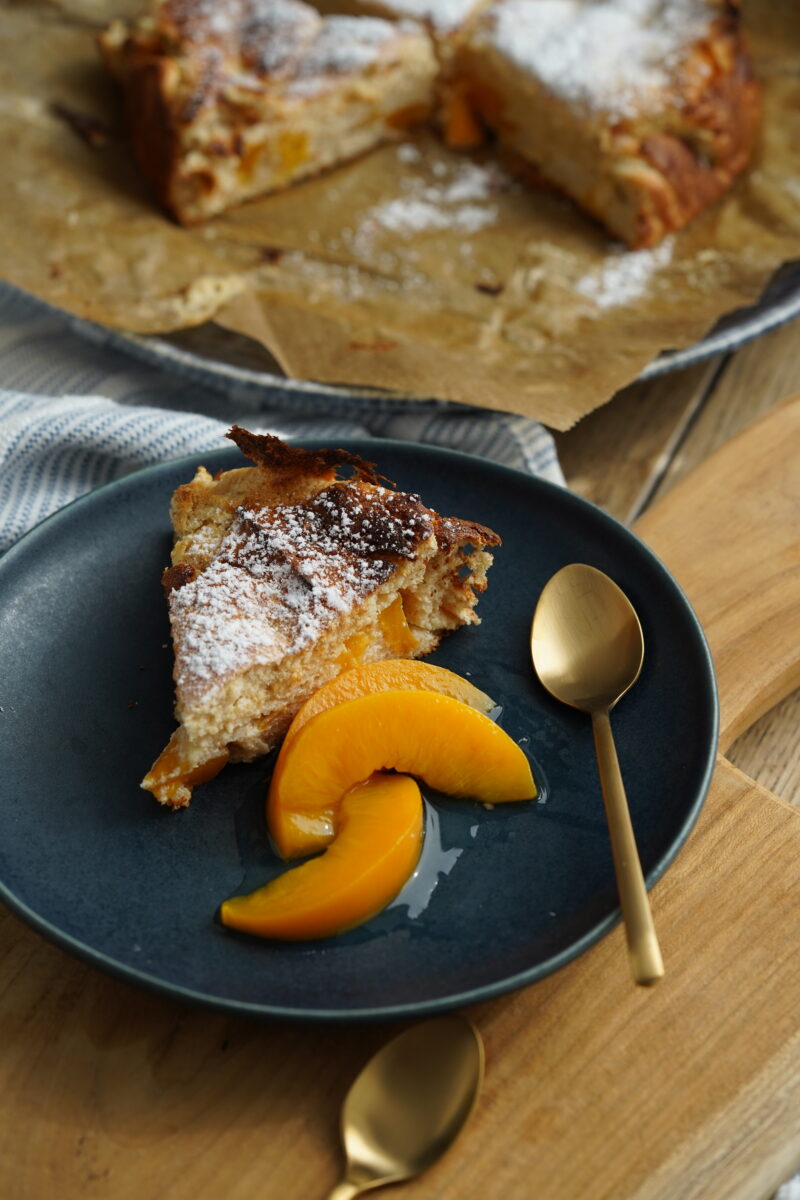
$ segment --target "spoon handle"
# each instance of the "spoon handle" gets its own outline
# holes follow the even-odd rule
[[[612,732],[609,711],[605,709],[592,712],[593,733],[622,913],[625,926],[631,970],[636,984],[649,985],[656,983],[664,974],[663,962],[652,917]]]

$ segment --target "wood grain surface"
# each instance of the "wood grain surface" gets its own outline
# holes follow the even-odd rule
[[[635,526],[638,534],[659,552],[687,592],[703,625],[714,659],[720,696],[720,749],[725,750],[735,738],[800,684],[800,463],[796,455],[800,444],[800,397],[795,397],[764,416],[735,437],[668,493],[667,499],[644,515]]]
[[[767,1197],[800,1161],[800,1154],[800,814],[721,759],[708,800],[689,842],[653,893],[653,906],[668,973],[657,989],[637,990],[630,983],[620,929],[559,973],[532,987],[472,1010],[487,1047],[486,1088],[467,1132],[440,1163],[397,1195],[455,1200],[700,1200],[759,1200]],[[327,1028],[250,1022],[192,1009],[136,991],[73,960],[5,913],[0,918],[0,1195],[11,1200],[128,1200],[240,1200],[322,1198],[341,1170],[336,1134],[339,1103],[358,1068],[398,1025]],[[744,573],[760,571],[776,555],[786,568],[771,575],[770,613],[791,615],[798,607],[798,566],[785,537],[794,491],[770,486],[782,461],[790,479],[800,401],[777,407],[752,433],[702,465],[685,485],[674,487],[654,441],[627,497],[666,493],[640,528],[680,578],[708,626],[721,681],[726,731],[731,735],[755,710],[742,678],[759,678],[758,703],[790,686],[797,664],[797,640],[778,653],[774,618],[759,627],[771,653],[734,618],[738,604],[752,615],[764,580]],[[670,462],[689,446],[714,389],[724,376],[711,367],[696,371],[694,399],[663,393],[677,423]],[[688,537],[726,539],[731,557],[738,552],[744,496],[750,536],[762,546],[727,577],[725,597],[712,586],[719,559],[696,558]],[[759,478],[762,502],[750,505],[746,489],[718,485],[724,479]]]
[[[559,455],[569,486],[625,522],[632,522],[726,441],[787,397],[800,392],[800,323],[794,321],[728,355],[680,372],[630,386],[566,434],[555,434]],[[800,695],[796,690],[751,726],[726,751],[728,759],[753,778],[792,803],[800,805]]]
[[[691,843],[653,892],[653,906],[668,973],[656,990],[634,989],[629,982],[622,933],[618,930],[570,966],[534,987],[471,1010],[487,1046],[485,1090],[467,1132],[443,1160],[401,1194],[434,1200],[482,1200],[494,1196],[525,1200],[756,1200],[767,1196],[800,1158],[800,1037],[797,1020],[800,974],[797,868],[800,846],[800,817],[723,761]],[[0,925],[3,1036],[2,1173],[10,1198],[213,1200],[322,1198],[340,1170],[335,1124],[349,1080],[393,1030],[382,1026],[338,1029],[260,1025],[179,1007],[91,972],[6,918]]]

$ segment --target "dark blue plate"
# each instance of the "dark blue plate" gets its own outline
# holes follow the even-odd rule
[[[99,967],[174,997],[241,1014],[335,1020],[415,1015],[453,1008],[531,983],[560,967],[606,934],[620,918],[588,718],[552,701],[534,679],[527,646],[532,612],[544,582],[567,561],[581,560],[607,571],[629,595],[641,617],[647,650],[641,679],[614,713],[614,727],[644,869],[651,885],[670,864],[696,820],[712,774],[717,736],[716,683],[703,634],[681,590],[659,561],[624,527],[567,491],[497,465],[460,454],[400,442],[348,443],[404,489],[419,491],[433,507],[490,525],[504,537],[481,604],[482,626],[459,631],[443,644],[433,660],[471,678],[502,706],[501,724],[530,751],[545,787],[542,801],[494,808],[429,797],[427,842],[419,870],[396,903],[363,927],[325,942],[278,945],[224,930],[215,915],[223,898],[256,886],[278,869],[266,837],[262,804],[271,761],[231,767],[196,792],[188,811],[165,812],[137,784],[173,729],[170,636],[159,579],[171,545],[167,505],[174,487],[193,475],[194,461],[172,462],[117,481],[72,504],[31,532],[0,561],[0,821],[0,896],[40,933]],[[212,471],[238,464],[239,454],[231,448],[204,458]]]

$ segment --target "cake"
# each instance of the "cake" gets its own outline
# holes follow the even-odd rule
[[[159,202],[184,224],[196,223],[256,195],[272,192],[349,160],[427,119],[433,106],[437,64],[428,35],[415,24],[341,15],[325,17],[301,0],[163,0],[153,11],[131,24],[116,20],[98,39],[107,67],[123,87],[126,117],[136,160]]]
[[[203,468],[173,495],[171,514],[175,537],[170,566],[164,572],[173,643],[178,729],[141,784],[166,806],[181,807],[189,803],[193,786],[215,775],[228,761],[249,761],[275,748],[304,700],[347,667],[387,658],[416,658],[432,652],[446,633],[479,620],[475,610],[499,536],[476,522],[437,515],[415,495],[395,490],[369,463],[343,450],[308,451],[234,427],[228,435],[254,464],[213,477]]]
[[[426,121],[438,126],[449,146],[465,149],[492,138],[529,179],[556,186],[630,248],[650,247],[718,200],[750,160],[759,126],[759,93],[743,36],[738,0],[317,0],[325,15],[299,0],[162,0],[153,12],[130,25],[117,21],[99,38],[106,63],[123,86],[134,152],[157,197],[180,221],[189,224],[343,162]]]
[[[476,115],[504,146],[567,194],[630,248],[647,247],[680,228],[720,197],[749,160],[758,129],[759,95],[744,42],[737,0],[495,0],[472,21],[458,47],[456,68],[462,91]]]

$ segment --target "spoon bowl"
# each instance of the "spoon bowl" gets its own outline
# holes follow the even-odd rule
[[[349,1200],[365,1190],[415,1177],[435,1162],[453,1142],[473,1110],[483,1080],[484,1058],[482,1042],[476,1029],[465,1017],[455,1014],[418,1023],[384,1045],[366,1065],[351,1086],[344,1103],[341,1121],[341,1132],[347,1163],[345,1178],[329,1195],[327,1200]]]
[[[537,604],[531,628],[531,652],[534,668],[543,686],[559,701],[591,715],[600,778],[633,977],[638,984],[651,985],[663,976],[664,970],[651,913],[610,724],[610,711],[640,676],[644,654],[644,639],[638,616],[622,590],[605,573],[585,564],[573,563],[561,569],[547,582]]]
[[[635,683],[641,671],[644,655],[644,639],[638,616],[622,590],[607,576],[595,568],[582,564],[571,564],[555,574],[542,591],[534,616],[531,634],[531,650],[536,672],[545,688],[557,699],[582,711],[589,712],[596,708],[611,708]]]

